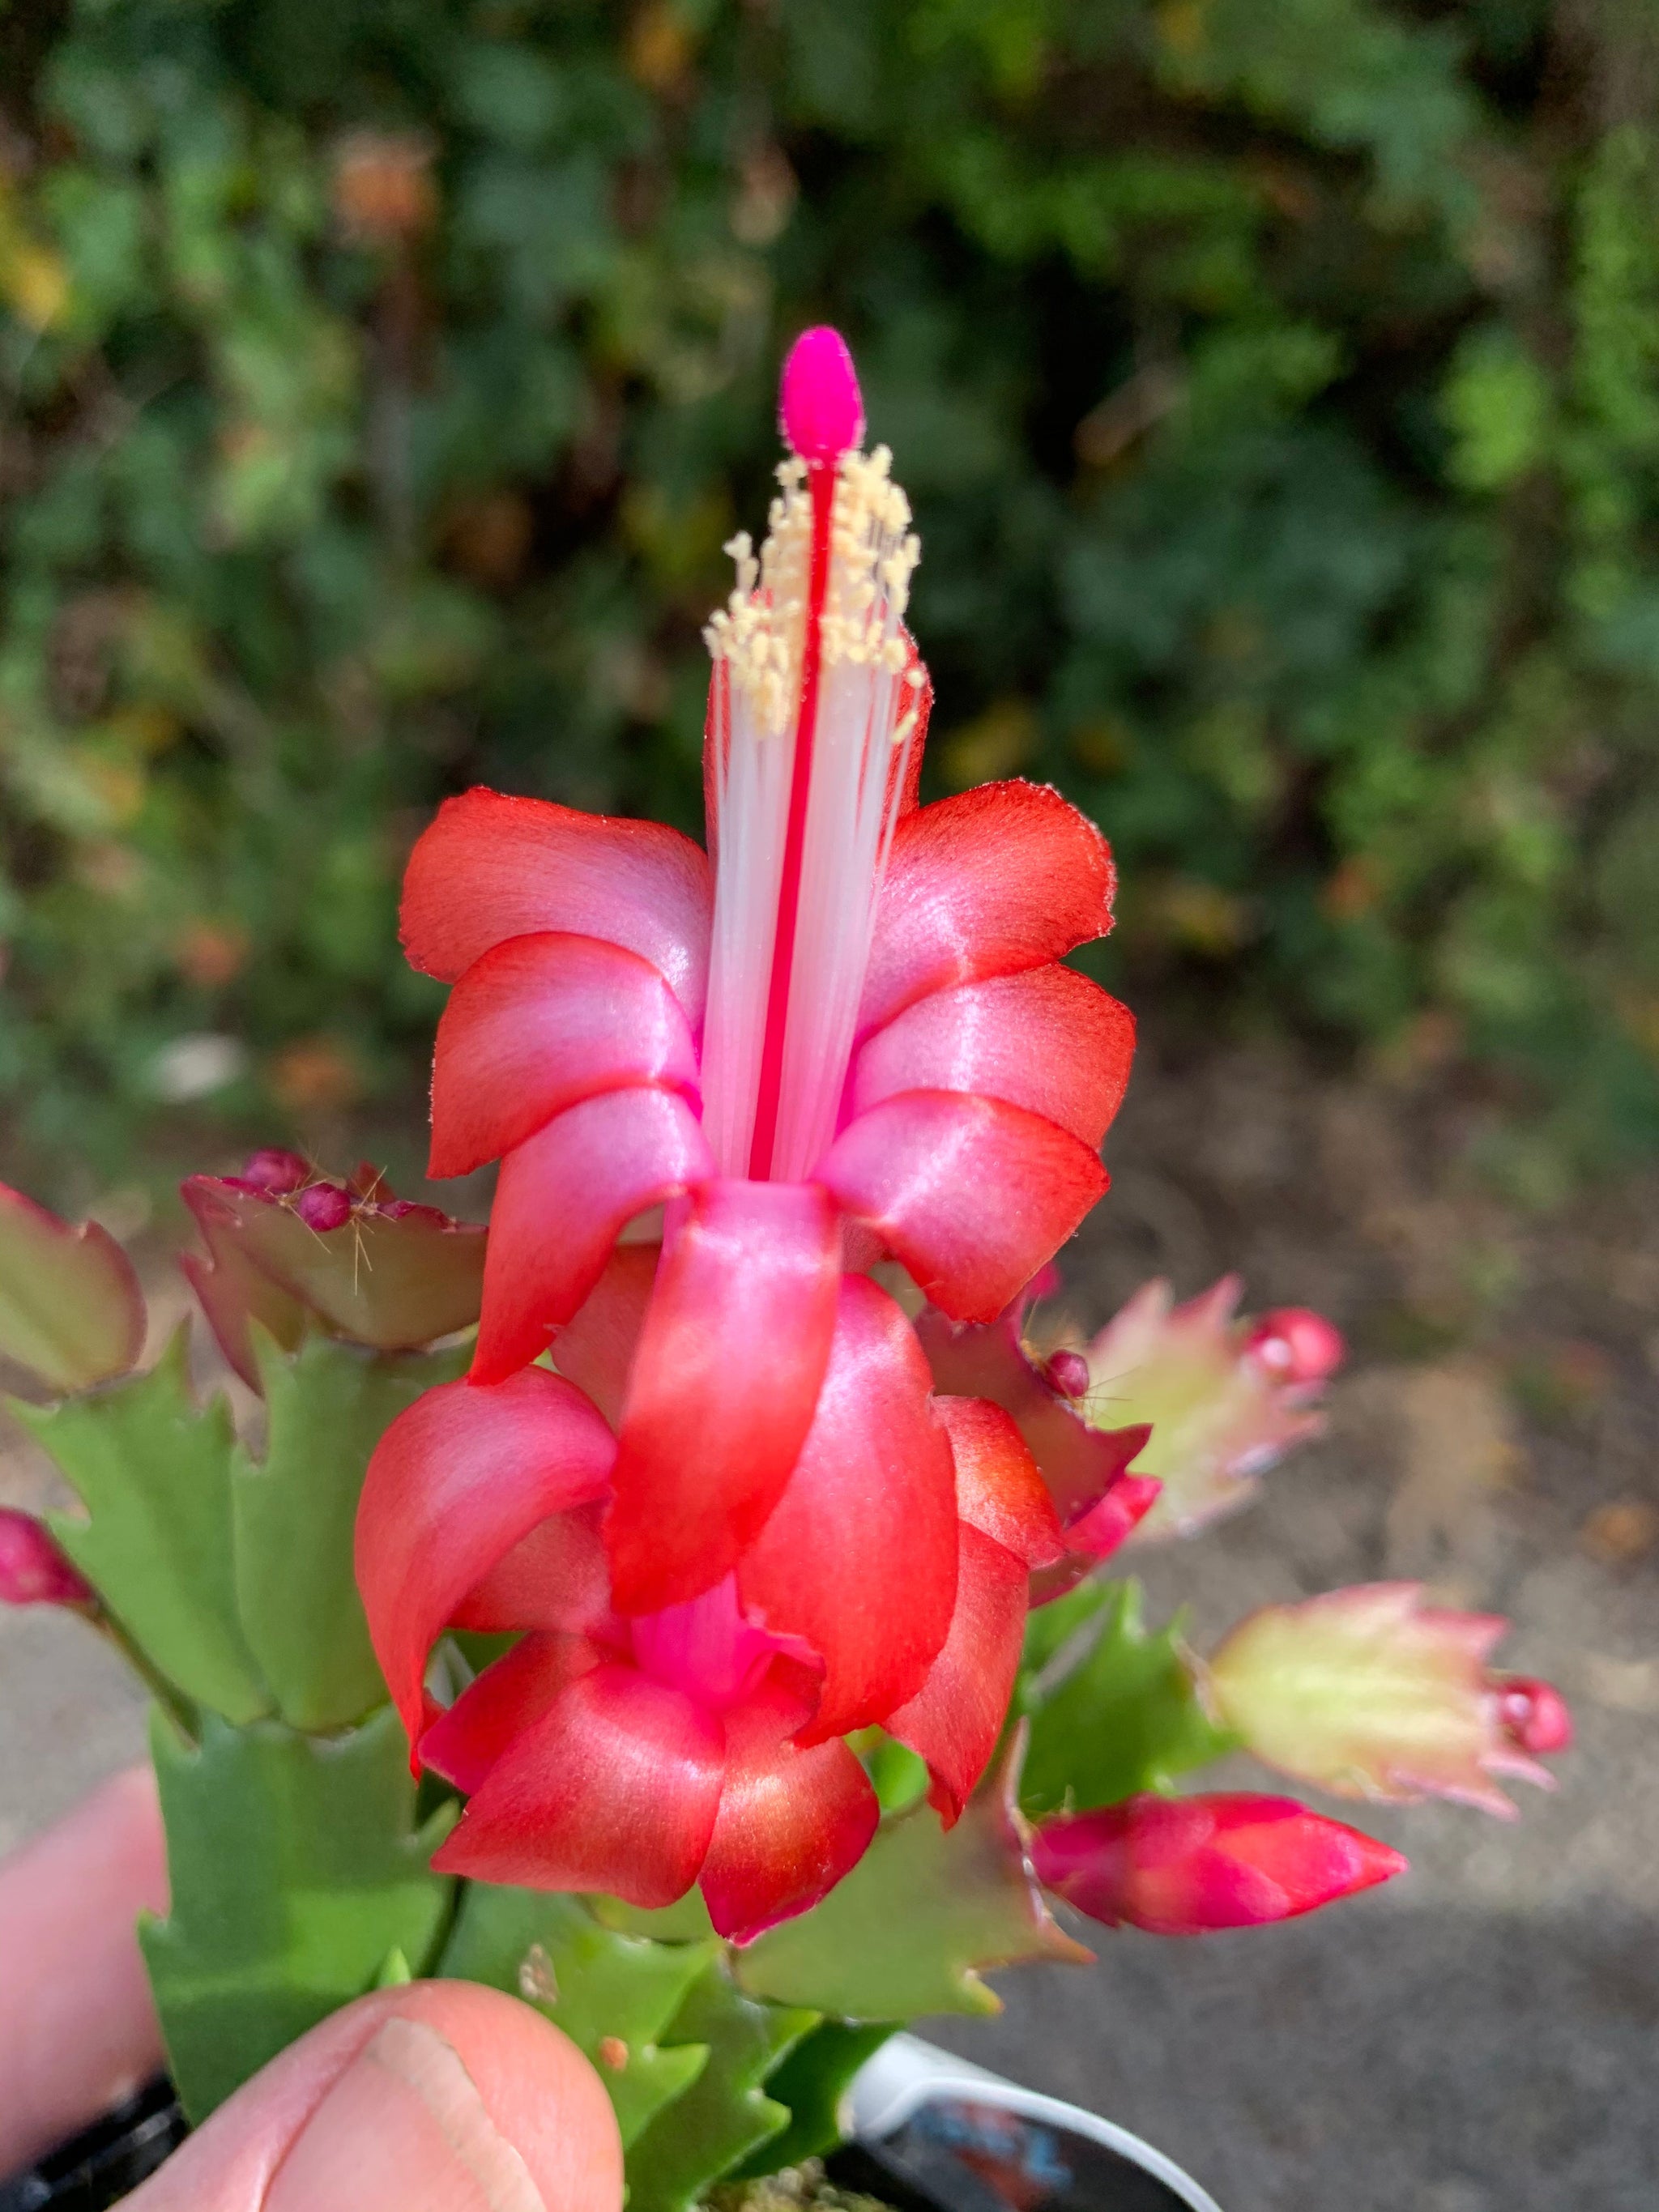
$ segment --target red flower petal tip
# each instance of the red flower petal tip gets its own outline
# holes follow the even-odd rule
[[[782,433],[790,447],[810,465],[834,463],[843,453],[860,445],[865,430],[862,399],[850,351],[840,333],[830,326],[816,326],[800,334],[786,360],[781,383],[780,417]]]
[[[1553,1686],[1537,1678],[1510,1677],[1501,1680],[1498,1695],[1498,1716],[1505,1735],[1516,1748],[1534,1758],[1565,1750],[1573,1741],[1574,1726],[1568,1705]]]
[[[30,1604],[78,1605],[90,1602],[95,1594],[58,1547],[45,1527],[32,1516],[15,1509],[0,1509],[0,1604],[20,1606]]]

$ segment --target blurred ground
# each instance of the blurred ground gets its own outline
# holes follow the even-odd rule
[[[1507,1209],[1458,1166],[1480,1131],[1478,1099],[1336,1085],[1284,1054],[1212,1055],[1188,1069],[1143,1051],[1129,1104],[1108,1150],[1115,1188],[1066,1265],[1075,1319],[1091,1328],[1148,1274],[1165,1272],[1187,1295],[1237,1266],[1253,1305],[1315,1304],[1349,1330],[1355,1354],[1325,1443],[1273,1473],[1256,1508],[1193,1545],[1138,1555],[1157,1616],[1190,1601],[1200,1648],[1252,1605],[1384,1575],[1424,1575],[1449,1596],[1515,1617],[1504,1663],[1556,1679],[1572,1700],[1581,1734],[1553,1798],[1528,1793],[1516,1826],[1433,1806],[1366,1820],[1413,1857],[1410,1878],[1293,1926],[1181,1943],[1102,1932],[1098,1967],[1008,1975],[1001,2020],[931,2025],[937,2038],[1018,2078],[1091,2104],[1170,2149],[1233,2212],[1646,2212],[1659,2200],[1659,2108],[1652,2062],[1659,2017],[1659,1179],[1595,1196],[1546,1221]],[[29,1613],[0,1618],[0,1847],[31,1831],[142,1743],[142,1709],[118,1668],[72,1622]],[[39,1478],[19,1453],[0,1461],[0,1498],[37,1499]]]

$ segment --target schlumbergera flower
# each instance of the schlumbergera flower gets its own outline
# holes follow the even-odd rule
[[[1382,1583],[1336,1591],[1300,1603],[1264,1607],[1231,1632],[1207,1664],[1205,1686],[1219,1717],[1265,1764],[1340,1796],[1408,1802],[1435,1795],[1512,1818],[1516,1809],[1492,1778],[1505,1774],[1551,1788],[1554,1779],[1536,1759],[1570,1743],[1572,1729],[1565,1703],[1549,1684],[1495,1673],[1487,1656],[1509,1625],[1502,1619],[1427,1606],[1417,1583]]]
[[[709,855],[672,830],[476,790],[447,804],[410,858],[402,925],[410,960],[454,984],[434,1055],[432,1173],[453,1176],[501,1158],[473,1370],[403,1415],[375,1455],[358,1524],[359,1577],[376,1646],[421,1755],[471,1793],[440,1864],[489,1878],[665,1903],[699,1879],[717,1927],[746,1936],[810,1904],[857,1860],[875,1824],[875,1799],[843,1735],[878,1723],[927,1759],[934,1802],[952,1819],[995,1744],[1017,1667],[1030,1576],[1066,1553],[1053,1503],[1012,1419],[994,1404],[940,1396],[903,1310],[864,1270],[894,1261],[955,1321],[994,1319],[1106,1188],[1097,1150],[1126,1085],[1133,1032],[1127,1012],[1060,959],[1109,927],[1112,865],[1100,834],[1051,789],[1003,782],[921,808],[915,799],[930,685],[902,621],[917,546],[884,450],[864,455],[859,389],[840,338],[822,330],[801,339],[784,372],[785,461],[764,545],[734,540],[738,587],[707,633],[714,663],[705,750]],[[422,1705],[428,1652],[451,1625],[531,1631],[441,1718]],[[1065,1504],[1069,1521],[1098,1505],[1124,1464],[1109,1449]],[[550,1345],[559,1376],[530,1366]]]
[[[1379,1883],[1407,1869],[1403,1856],[1375,1838],[1309,1810],[1291,1799],[1255,1793],[1220,1793],[1173,1799],[1145,1793],[1109,1808],[1043,1821],[1033,1834],[1030,1857],[1039,1879],[1079,1910],[1109,1926],[1128,1923],[1158,1935],[1188,1936],[1291,1918]]]

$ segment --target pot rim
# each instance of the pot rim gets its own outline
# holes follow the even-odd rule
[[[895,2034],[865,2063],[845,2093],[839,2114],[844,2137],[870,2144],[892,2135],[932,2096],[955,2092],[965,2100],[1012,2112],[1034,2121],[1064,2128],[1097,2142],[1152,2175],[1193,2212],[1221,2212],[1214,2198],[1164,2154],[1128,2130],[1075,2104],[1029,2089],[902,2031]]]

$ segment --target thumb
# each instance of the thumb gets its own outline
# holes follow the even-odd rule
[[[335,2014],[283,2053],[228,2100],[156,2175],[125,2201],[131,2212],[621,2212],[622,2149],[611,2106],[599,2077],[569,2039],[526,2005],[483,1986],[459,1982],[416,1984],[371,1994]]]

